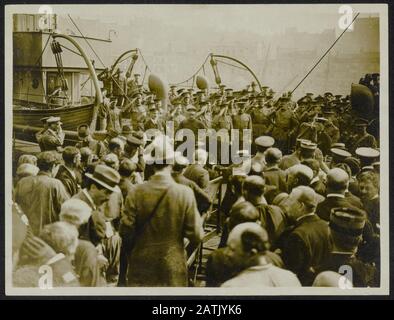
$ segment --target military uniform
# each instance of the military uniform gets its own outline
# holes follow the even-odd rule
[[[44,133],[41,138],[42,148],[43,146],[43,151],[55,151],[59,150],[58,148],[63,146],[65,136],[65,132],[56,132],[49,128],[44,132]]]
[[[284,108],[282,106],[275,114],[274,121],[275,125],[272,131],[272,135],[275,139],[277,143],[278,148],[282,150],[285,154],[289,149],[289,140],[291,132],[298,127],[298,122],[292,110],[288,107]]]
[[[273,125],[271,118],[269,113],[263,109],[256,109],[252,112],[251,116],[253,120],[253,139],[254,139],[260,136],[269,134],[271,132]]]

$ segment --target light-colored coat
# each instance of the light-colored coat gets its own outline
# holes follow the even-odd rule
[[[146,225],[135,241],[134,247],[128,254],[128,265],[127,282],[128,286],[167,286],[171,287],[188,286],[186,259],[184,245],[184,238],[188,238],[192,243],[196,244],[200,242],[203,236],[202,222],[192,190],[185,186],[176,183],[170,175],[158,173],[152,176],[150,180],[140,185],[135,185],[133,190],[129,193],[125,203],[125,212],[122,218],[120,231],[123,239],[132,239],[136,229],[136,225],[142,225],[150,215],[163,193],[167,192],[153,217]]]

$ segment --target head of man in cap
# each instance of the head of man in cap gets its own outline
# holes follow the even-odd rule
[[[229,231],[230,231],[236,226],[242,223],[249,222],[259,223],[260,216],[258,211],[254,205],[247,201],[245,201],[234,204],[232,208],[231,207],[230,216],[228,222]]]
[[[103,164],[98,164],[95,168],[93,174],[87,172],[85,175],[88,179],[87,190],[95,205],[99,206],[110,199],[109,198],[112,192],[117,192],[118,190],[117,186],[120,181],[120,177],[119,173],[115,170]]]
[[[187,104],[185,111],[186,109],[186,117],[189,118],[193,118],[195,115],[197,111],[196,107],[193,105],[189,104],[188,106]]]
[[[82,146],[88,146],[88,143],[93,139],[91,136],[90,129],[88,124],[81,124],[77,129],[78,140],[81,142]]]
[[[317,144],[308,140],[302,140],[300,146],[300,158],[301,162],[303,160],[314,158],[316,149],[317,149]]]
[[[269,148],[273,146],[275,142],[275,139],[270,136],[260,136],[255,139],[256,151],[262,154]]]
[[[338,148],[331,148],[330,151],[331,151],[332,159],[331,165],[332,167],[336,165],[337,163],[341,163],[344,162],[345,159],[351,157],[351,153],[346,150]]]
[[[52,116],[48,118],[47,119],[46,121],[48,125],[48,128],[54,131],[54,132],[58,132],[58,133],[62,131],[62,129],[61,124],[62,126],[61,118],[59,117],[54,117]]]
[[[71,199],[67,200],[62,204],[59,217],[60,221],[68,222],[73,225],[78,229],[83,224],[87,223],[92,213],[92,208],[85,202],[79,199]]]
[[[119,159],[123,156],[124,148],[124,143],[122,139],[118,138],[112,138],[109,143],[108,146],[109,152],[115,154]]]
[[[282,153],[280,149],[271,147],[267,149],[265,153],[265,159],[267,168],[273,168],[278,166],[282,159]]]
[[[354,129],[356,134],[360,136],[362,136],[367,133],[367,128],[369,124],[369,122],[367,119],[361,118],[359,118],[355,120],[354,125]]]
[[[134,132],[134,133],[128,136],[126,142],[124,149],[124,156],[130,159],[135,157],[138,151],[140,155],[142,155],[144,143],[143,137],[140,137],[136,135],[138,134]]]
[[[373,148],[367,147],[359,147],[361,148],[357,148],[355,152],[358,157],[360,161],[361,171],[362,169],[362,172],[365,167],[371,167],[368,169],[373,170],[372,163],[376,162],[380,155],[379,151]]]
[[[67,257],[72,260],[77,248],[78,244],[78,238],[79,236],[77,228],[73,225],[69,223],[63,221],[60,221],[44,226],[41,232],[39,237],[51,247],[53,248],[56,253],[63,253]]]
[[[305,165],[301,164],[296,164],[288,169],[287,172],[287,184],[288,190],[289,192],[295,188],[299,186],[309,186],[313,178],[313,173],[312,169]]]
[[[119,159],[115,154],[111,153],[110,154],[104,155],[102,159],[102,162],[106,165],[114,169],[115,170],[119,170]]]
[[[264,195],[266,185],[263,176],[252,175],[251,176],[247,176],[243,184],[243,195],[246,201],[248,201],[254,205],[258,205],[266,202]]]
[[[327,176],[327,194],[338,194],[345,195],[348,189],[349,185],[349,177],[347,173],[347,172],[340,168],[333,168],[328,171]]]
[[[37,166],[41,172],[45,172],[50,174],[50,176],[54,177],[57,171],[57,168],[60,161],[59,157],[57,153],[58,152],[50,151],[46,151],[39,154],[38,155]]]
[[[39,170],[40,169],[36,166],[32,164],[28,163],[24,163],[17,167],[16,175],[17,175],[15,180],[16,180],[15,184],[16,186],[16,182],[25,177],[30,176],[35,176],[38,174]]]
[[[350,253],[356,253],[359,245],[362,240],[362,236],[364,228],[367,218],[365,211],[355,208],[335,208],[331,210],[330,219],[329,223],[331,236],[333,246],[332,251],[339,252]]]
[[[33,155],[28,154],[24,154],[20,156],[18,160],[17,167],[18,167],[23,164],[31,164],[35,166],[37,165],[37,157]]]

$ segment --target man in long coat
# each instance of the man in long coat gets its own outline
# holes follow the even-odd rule
[[[59,215],[62,203],[70,198],[63,184],[60,180],[54,178],[52,172],[57,160],[56,156],[53,152],[47,151],[38,155],[38,166],[40,170],[37,176],[31,176],[21,179],[16,186],[15,195],[15,200],[19,205],[28,218],[31,227],[34,234],[38,235],[44,226],[48,224],[53,223],[59,220]]]
[[[190,188],[175,182],[171,176],[172,166],[168,165],[154,165],[155,173],[147,182],[135,186],[134,190],[127,197],[125,205],[125,212],[121,221],[120,232],[124,242],[123,244],[133,242],[132,247],[128,251],[127,286],[163,286],[178,287],[187,286],[188,278],[184,245],[184,237],[188,238],[193,246],[198,244],[203,236],[202,222],[197,207],[193,192]],[[162,150],[156,150],[164,147],[162,142],[158,142],[155,150],[155,159],[167,160],[170,153],[168,145]],[[157,137],[157,142],[162,138]]]

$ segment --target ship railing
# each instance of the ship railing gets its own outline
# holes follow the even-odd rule
[[[201,270],[203,262],[203,250],[210,250],[210,247],[203,246],[216,235],[218,235],[220,230],[220,210],[223,192],[222,193],[223,179],[222,175],[219,177],[209,181],[207,188],[205,190],[209,196],[211,203],[210,207],[206,212],[202,214],[204,233],[203,239],[199,245],[193,250],[193,248],[189,248],[189,241],[186,241],[186,250],[189,254],[187,264],[189,271],[194,271],[190,281],[193,286],[196,283],[199,270]],[[217,222],[212,224],[212,217]]]

